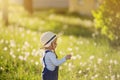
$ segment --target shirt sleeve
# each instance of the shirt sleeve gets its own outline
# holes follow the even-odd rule
[[[59,60],[57,59],[55,54],[53,53],[48,53],[49,58],[51,61],[55,66],[59,66],[60,65],[66,61],[66,58],[65,57]]]

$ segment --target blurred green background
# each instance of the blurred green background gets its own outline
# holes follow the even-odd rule
[[[119,49],[120,43],[120,35],[119,37],[120,31],[119,23],[120,15],[120,8],[119,10],[120,1],[118,0],[61,0],[6,0],[0,0],[0,80],[41,80],[43,50],[41,50],[40,37],[43,32],[47,31],[51,31],[59,35],[58,41],[58,45],[56,51],[59,57],[59,59],[63,57],[67,54],[72,54],[72,59],[68,61],[60,66],[59,75],[59,80],[120,80],[120,57],[119,59],[120,53]]]

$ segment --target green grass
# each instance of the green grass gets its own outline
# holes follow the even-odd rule
[[[42,12],[35,12],[32,16],[25,12],[23,8],[22,7],[18,7],[14,9],[13,7],[10,7],[10,12],[9,17],[10,25],[7,27],[3,25],[4,24],[0,22],[0,80],[41,80],[42,64],[41,60],[39,59],[42,59],[42,50],[40,50],[41,45],[39,39],[42,32],[48,31],[52,31],[56,33],[61,36],[58,39],[58,46],[56,50],[57,53],[59,57],[60,58],[64,57],[67,54],[72,54],[72,59],[68,61],[60,66],[59,75],[59,80],[119,80],[120,78],[120,68],[119,70],[120,64],[119,65],[120,59],[120,57],[119,59],[120,52],[115,50],[115,49],[110,46],[108,41],[105,37],[100,35],[94,28],[92,19],[72,14],[64,13],[65,14],[55,13],[50,11]]]

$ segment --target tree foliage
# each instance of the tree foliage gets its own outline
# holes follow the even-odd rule
[[[93,15],[95,19],[94,18],[95,26],[95,27],[101,31],[101,33],[108,37],[112,42],[118,45],[119,44],[120,46],[120,7],[119,9],[120,5],[119,7],[120,3],[120,0],[104,0],[103,2],[97,10],[93,12]]]
[[[24,7],[31,15],[33,12],[33,4],[32,0],[24,0]]]

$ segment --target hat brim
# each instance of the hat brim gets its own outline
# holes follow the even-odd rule
[[[51,40],[48,44],[44,45],[44,47],[49,47],[53,41],[57,38],[57,36]]]

